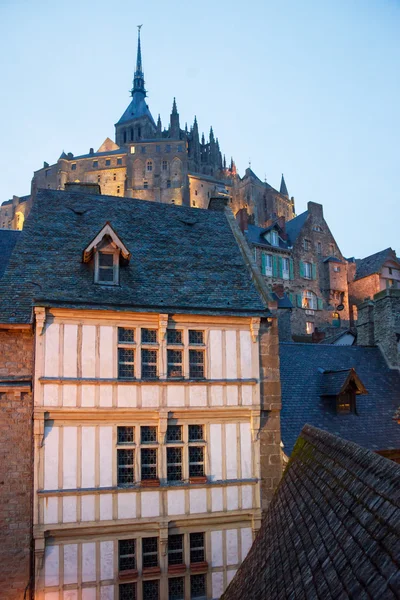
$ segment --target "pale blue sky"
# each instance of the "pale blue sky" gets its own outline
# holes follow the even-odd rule
[[[200,132],[212,126],[228,159],[232,154],[242,175],[250,160],[257,175],[277,188],[283,171],[290,195],[295,197],[297,214],[305,210],[308,200],[322,203],[328,223],[345,256],[364,256],[389,246],[399,250],[400,200],[399,196],[400,86],[399,0],[204,0],[200,2],[153,0],[86,1],[0,0],[0,51],[2,59],[0,99],[1,162],[0,201],[29,193],[32,173],[46,162],[54,163],[63,150],[79,154],[98,148],[106,136],[114,137],[114,124],[128,105],[136,52],[136,25],[143,23],[142,38],[143,61],[149,105],[155,119],[159,112],[165,124],[175,95],[183,126],[197,115]]]

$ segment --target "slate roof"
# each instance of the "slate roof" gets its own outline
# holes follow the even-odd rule
[[[249,553],[220,600],[324,600],[367,599],[394,600],[399,597],[400,583],[400,512],[399,491],[400,465],[354,444],[307,425],[301,433],[291,459],[264,519],[260,530]]]
[[[11,255],[16,244],[21,235],[21,231],[13,230],[0,229],[0,278],[2,277],[6,269],[10,259]]]
[[[148,106],[142,93],[134,93],[131,101],[128,107],[123,114],[117,123],[118,124],[131,121],[146,116],[150,120],[152,124],[156,127],[155,123]]]
[[[263,246],[267,248],[273,249],[273,248],[277,249],[278,247],[271,244],[268,240],[264,238],[264,234],[270,230],[275,228],[280,229],[278,224],[276,223],[266,228],[260,227],[253,225],[249,224],[244,234],[247,240],[251,244],[255,244],[259,246]],[[288,244],[283,240],[279,237],[279,249],[288,249]]]
[[[286,231],[290,245],[293,246],[296,240],[300,233],[302,228],[306,221],[309,213],[306,211],[296,217],[286,222]]]
[[[18,249],[10,261],[10,267],[2,281],[0,297],[0,322],[30,323],[32,302],[54,305],[131,310],[144,310],[242,315],[265,315],[267,311],[253,283],[227,219],[223,212],[201,210],[141,200],[57,190],[40,190],[25,225]],[[93,261],[87,264],[82,262],[82,252],[108,221],[132,255],[129,265],[120,267],[120,285],[114,287],[93,284]]]
[[[290,455],[296,440],[303,426],[307,423],[325,430],[373,450],[400,449],[400,427],[393,420],[393,416],[400,403],[400,373],[396,370],[389,369],[379,349],[375,347],[347,346],[281,342],[280,347],[280,368],[282,392],[281,433],[285,454]],[[337,414],[335,399],[321,396],[321,369],[335,371],[353,368],[369,394],[356,397],[357,414]]]
[[[357,280],[371,275],[380,272],[385,262],[390,259],[398,262],[395,252],[389,247],[381,251],[362,259],[355,259],[356,265],[356,269],[355,280]]]

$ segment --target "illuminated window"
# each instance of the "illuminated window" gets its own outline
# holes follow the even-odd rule
[[[333,312],[332,315],[332,326],[336,327],[340,327],[341,321],[339,312]]]
[[[130,148],[130,152],[131,154],[135,154],[136,148],[135,150],[135,146],[131,146]]]
[[[310,309],[312,310],[316,310],[317,308],[317,297],[315,293],[309,290],[305,290],[304,292],[303,290],[302,301],[302,308]]]
[[[353,390],[349,389],[346,392],[337,396],[337,401],[336,405],[337,409],[337,413],[342,414],[356,413],[356,405],[355,394]]]
[[[151,160],[148,160],[146,166],[147,171],[150,172],[153,170],[153,164]]]
[[[308,334],[312,334],[314,331],[314,323],[312,322],[306,322],[306,333]]]

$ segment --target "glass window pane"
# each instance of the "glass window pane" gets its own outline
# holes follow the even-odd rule
[[[167,434],[166,436],[167,442],[171,442],[182,441],[182,426],[180,425],[168,425],[167,428]]]
[[[204,331],[193,330],[189,330],[189,344],[192,345],[200,344],[204,344]]]
[[[203,562],[205,560],[204,543],[204,533],[201,532],[197,533],[190,533],[190,562],[193,563]]]
[[[183,534],[178,534],[176,535],[172,535],[168,536],[168,565],[180,564],[184,564],[183,545]]]
[[[172,578],[168,580],[168,600],[184,600],[184,577],[178,578]]]
[[[203,425],[202,425],[193,424],[188,426],[189,440],[190,441],[202,441],[204,440],[203,429]]]
[[[167,365],[168,363],[167,373],[168,377],[183,377],[182,358],[183,352],[180,350],[175,350],[167,349]]]
[[[200,446],[189,446],[189,477],[200,477],[204,476],[204,447]]]
[[[141,339],[142,343],[157,343],[157,330],[155,329],[150,329],[142,328],[141,331]]]
[[[142,426],[141,429],[141,443],[157,443],[157,427],[155,426]]]
[[[117,427],[117,443],[120,444],[130,443],[134,443],[134,428],[129,426],[121,426]]]
[[[167,450],[167,479],[170,481],[182,481],[182,448],[168,447]]]
[[[204,378],[204,351],[193,350],[189,349],[189,374],[190,378]]]
[[[141,480],[153,479],[157,479],[157,449],[153,448],[141,448]]]
[[[137,596],[136,591],[136,583],[127,583],[123,584],[119,584],[119,600],[136,600]]]
[[[158,373],[157,372],[157,364],[158,350],[142,349],[141,353],[142,361],[142,379],[150,379],[157,378]]]
[[[112,254],[99,252],[99,266],[102,267],[113,267],[114,255]]]
[[[119,540],[119,571],[130,570],[136,569],[136,558],[135,554],[136,544],[136,539],[130,539],[128,540]]]
[[[191,599],[197,598],[201,598],[206,597],[206,580],[204,574],[198,574],[196,575],[192,575],[190,579],[191,589]]]
[[[150,538],[142,538],[142,554],[143,568],[156,567],[158,566],[158,537],[152,537]]]
[[[123,486],[132,485],[134,482],[134,449],[117,449],[117,482],[119,486]]]
[[[113,282],[114,278],[114,272],[113,268],[106,268],[100,267],[99,270],[99,281],[108,282]]]
[[[135,330],[130,328],[123,328],[119,327],[118,330],[118,342],[121,343],[134,343],[135,341]]]
[[[171,329],[167,329],[167,344],[182,344],[182,332],[181,330]]]
[[[118,378],[124,379],[125,378],[129,379],[134,378],[135,374],[134,369],[134,350],[127,348],[118,348]]]
[[[143,600],[159,600],[159,581],[157,580],[152,580],[148,581],[143,581]]]

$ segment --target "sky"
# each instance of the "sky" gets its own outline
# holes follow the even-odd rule
[[[79,155],[98,148],[107,136],[114,139],[114,126],[128,105],[136,57],[137,25],[142,24],[142,53],[149,107],[155,120],[159,112],[166,125],[175,95],[182,125],[192,123],[196,114],[200,131],[208,135],[211,124],[227,159],[233,156],[241,176],[249,165],[260,178],[278,189],[283,172],[290,196],[294,196],[297,215],[306,210],[308,200],[323,204],[325,218],[345,257],[362,257],[390,246],[400,252],[399,237],[400,211],[400,175],[399,154],[400,132],[400,0],[204,0],[195,3],[184,0],[150,0],[88,1],[0,0],[0,38],[1,74],[0,97],[0,203],[16,195],[28,195],[33,171],[56,161],[63,150]]]

